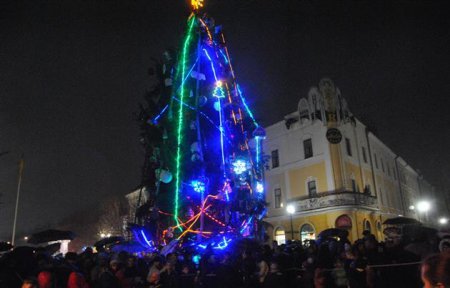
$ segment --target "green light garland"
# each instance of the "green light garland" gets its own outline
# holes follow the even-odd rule
[[[181,150],[182,137],[183,123],[183,105],[181,104],[179,105],[178,116],[177,143],[176,169],[175,179],[176,177],[175,197],[174,218],[177,224],[179,224],[178,216],[179,204],[180,178]],[[181,74],[182,84],[180,88],[180,103],[183,103],[185,94],[184,80],[186,75],[186,63],[187,53],[192,36],[193,27],[196,20],[196,16],[192,15],[189,21],[187,35],[184,42],[180,65],[181,65]],[[178,227],[182,230],[181,226]]]

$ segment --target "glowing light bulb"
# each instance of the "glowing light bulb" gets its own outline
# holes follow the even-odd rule
[[[191,0],[191,5],[193,9],[193,10],[197,10],[201,8],[201,6],[202,8],[204,4],[203,3],[204,0]]]
[[[290,214],[294,214],[295,212],[295,206],[293,204],[289,204],[286,208],[287,212]]]
[[[199,193],[203,193],[205,190],[205,183],[199,180],[192,180],[191,182],[191,186],[192,186],[194,191]]]
[[[261,193],[265,192],[264,191],[264,186],[261,182],[257,182],[256,185],[256,189],[255,187],[256,192]]]
[[[239,175],[243,173],[247,170],[247,163],[244,161],[239,159],[232,163],[234,173],[237,175]]]
[[[430,203],[426,201],[421,201],[417,203],[417,208],[419,212],[427,212],[431,207]]]

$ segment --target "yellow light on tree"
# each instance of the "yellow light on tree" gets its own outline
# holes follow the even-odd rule
[[[193,10],[197,10],[201,8],[202,6],[203,8],[204,3],[203,5],[203,0],[191,0],[191,5],[193,9]]]

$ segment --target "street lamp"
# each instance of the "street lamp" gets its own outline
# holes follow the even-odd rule
[[[431,206],[430,202],[426,201],[419,201],[416,206],[417,211],[425,214],[425,221],[428,221],[428,216],[427,212],[430,210]],[[419,217],[420,219],[420,216]]]
[[[443,217],[439,219],[439,224],[444,225],[446,225],[448,223],[448,219],[444,217]]]
[[[427,212],[431,207],[430,203],[427,201],[421,201],[417,203],[417,210],[420,212]]]
[[[291,235],[291,239],[294,240],[294,237],[293,222],[292,216],[295,212],[295,206],[292,204],[288,204],[290,205],[287,205],[286,209],[288,213],[290,216]]]

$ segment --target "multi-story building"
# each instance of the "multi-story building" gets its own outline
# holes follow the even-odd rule
[[[270,156],[266,173],[266,200],[269,204],[266,221],[273,226],[268,232],[274,239],[281,243],[287,239],[293,238],[300,240],[315,238],[320,231],[335,227],[349,230],[351,241],[361,237],[364,230],[369,230],[379,239],[383,239],[383,223],[386,219],[401,216],[417,218],[416,212],[412,207],[421,197],[421,184],[424,188],[434,190],[423,179],[417,172],[387,146],[349,111],[346,101],[330,79],[322,79],[317,87],[312,87],[306,98],[300,99],[297,111],[285,116],[285,119],[266,128],[267,136],[264,146],[265,154]],[[286,210],[287,205],[293,205],[295,212],[289,215]]]

